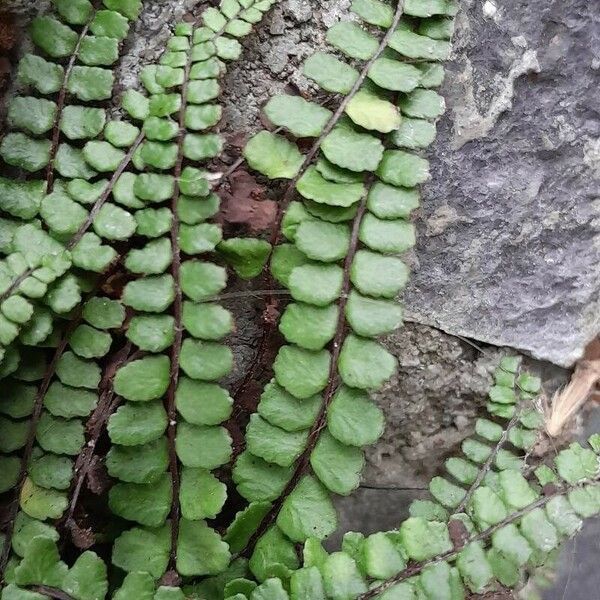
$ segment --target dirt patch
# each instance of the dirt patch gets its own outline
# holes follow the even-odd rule
[[[14,50],[20,36],[20,29],[17,25],[14,16],[10,13],[4,12],[0,12],[0,94],[4,93],[10,82],[10,76],[12,71],[14,58]]]

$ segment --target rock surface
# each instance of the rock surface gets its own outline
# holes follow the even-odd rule
[[[600,57],[598,53],[598,9],[585,0],[551,1],[542,3],[511,0],[481,2],[473,0],[463,2],[457,21],[454,60],[449,64],[443,93],[448,105],[431,158],[432,181],[425,187],[414,274],[406,299],[412,319],[458,334],[498,345],[511,346],[566,367],[579,358],[585,345],[600,331],[600,95]]]
[[[438,471],[445,458],[458,447],[462,440],[473,433],[474,420],[484,411],[488,391],[492,383],[492,374],[502,356],[508,353],[511,349],[486,346],[478,350],[464,341],[428,326],[408,324],[387,340],[388,350],[397,357],[399,365],[398,373],[376,397],[386,416],[386,430],[376,446],[368,452],[368,466],[364,478],[366,485],[408,488],[424,487]],[[565,381],[565,372],[551,364],[532,361],[527,366],[541,376],[546,389],[552,392]]]

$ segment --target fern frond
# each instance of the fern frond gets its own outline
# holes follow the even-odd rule
[[[320,51],[306,60],[302,71],[326,92],[341,94],[335,110],[289,95],[273,97],[264,108],[267,118],[288,135],[262,131],[250,139],[243,152],[249,166],[269,178],[289,180],[282,195],[269,264],[271,289],[277,282],[288,288],[294,302],[285,308],[278,327],[288,343],[280,349],[274,364],[275,377],[262,394],[257,414],[251,416],[246,433],[246,450],[238,457],[233,474],[239,493],[251,503],[246,511],[238,515],[247,537],[233,540],[233,532],[226,537],[234,549],[251,556],[250,565],[259,580],[269,573],[263,569],[256,573],[258,549],[269,536],[286,535],[290,544],[313,536],[325,538],[336,529],[336,517],[329,493],[348,495],[358,486],[363,462],[363,447],[376,441],[383,431],[382,415],[367,397],[367,391],[379,389],[395,372],[395,359],[373,339],[402,325],[402,309],[392,300],[406,284],[409,270],[398,256],[415,244],[414,226],[407,220],[418,203],[417,185],[429,179],[427,161],[414,152],[430,145],[436,131],[433,121],[443,113],[444,100],[428,87],[442,83],[442,66],[428,62],[442,60],[448,55],[451,21],[444,17],[455,12],[451,2],[431,8],[445,26],[438,30],[426,21],[408,21],[403,15],[419,15],[422,7],[398,2],[394,10],[388,3],[355,1],[352,9],[364,23],[344,22],[334,25],[327,34],[328,43],[350,62]],[[315,137],[309,150],[303,154],[294,138]],[[278,304],[274,297],[267,298],[268,311]],[[271,506],[262,512],[254,508],[254,503]],[[373,35],[371,25],[378,27],[379,36]],[[231,530],[243,529],[235,522]]]
[[[242,48],[238,41],[270,7],[273,2],[248,0],[241,4],[224,1],[221,10],[209,9],[203,15],[204,24],[179,24],[158,66],[145,68],[141,76],[150,96],[130,89],[122,102],[133,121],[142,121],[142,128],[122,120],[105,129],[103,141],[88,142],[84,150],[85,161],[99,171],[114,172],[110,182],[96,187],[92,209],[73,224],[66,246],[75,266],[90,271],[105,272],[118,253],[111,245],[131,238],[134,244],[122,261],[129,277],[121,294],[92,295],[82,310],[86,324],[75,320],[60,343],[33,400],[34,409],[15,493],[22,496],[13,506],[4,541],[3,562],[12,567],[23,554],[12,555],[15,519],[32,518],[32,532],[45,535],[44,552],[53,547],[59,535],[43,521],[54,520],[59,532],[69,531],[77,547],[94,546],[98,532],[86,528],[86,520],[80,521],[82,491],[107,492],[93,471],[98,465],[97,444],[107,429],[112,445],[105,460],[109,475],[117,480],[108,493],[108,505],[115,515],[140,525],[116,537],[112,561],[136,580],[138,571],[148,571],[153,585],[169,569],[164,582],[176,583],[180,575],[216,574],[230,564],[227,546],[203,520],[217,516],[226,498],[226,487],[209,471],[229,460],[229,435],[219,424],[229,416],[231,402],[226,390],[213,383],[229,371],[230,351],[218,343],[232,328],[231,316],[223,307],[205,301],[223,288],[226,278],[225,268],[193,257],[213,251],[221,236],[219,227],[206,221],[218,211],[218,198],[210,192],[209,174],[190,165],[220,153],[222,143],[218,135],[206,132],[220,121],[221,108],[212,102],[219,94],[218,78],[225,72],[225,62],[237,58]],[[36,439],[49,461],[61,459],[61,489],[53,480],[38,489],[30,484],[29,456],[37,452]],[[61,388],[68,402],[81,386],[88,412],[70,420],[52,386]],[[31,582],[21,575],[22,560],[14,576],[9,567],[5,581],[22,586],[50,586],[68,593],[66,584],[42,576]],[[40,438],[47,419],[58,438],[45,447]],[[41,410],[53,395],[56,415]],[[100,286],[110,290],[110,271],[103,273]],[[42,495],[45,509],[28,510]],[[158,599],[168,593],[182,594],[163,587],[155,592]],[[48,465],[46,477],[57,477],[57,470]],[[56,569],[65,570],[56,552]],[[116,204],[137,210],[135,215]],[[151,551],[143,544],[151,539]]]
[[[132,118],[143,118],[146,137],[133,159],[139,168],[154,168],[154,173],[136,175],[133,187],[158,204],[168,202],[170,221],[168,237],[156,235],[143,247],[130,251],[124,263],[135,278],[124,287],[122,302],[134,312],[126,336],[148,355],[116,372],[115,390],[128,401],[136,403],[138,391],[158,360],[165,365],[161,386],[149,391],[144,399],[155,400],[163,396],[169,424],[167,431],[170,482],[160,488],[146,485],[155,505],[164,507],[161,524],[169,517],[170,539],[168,560],[162,569],[185,576],[213,574],[225,569],[229,563],[229,551],[216,532],[205,524],[204,519],[217,517],[226,499],[226,487],[209,472],[230,460],[231,438],[221,423],[231,414],[231,400],[226,390],[215,383],[230,372],[232,362],[231,350],[218,342],[230,332],[233,325],[229,312],[208,300],[226,286],[226,270],[218,265],[195,257],[213,252],[222,237],[220,227],[207,221],[218,211],[218,198],[210,192],[209,176],[190,164],[218,156],[224,143],[216,133],[204,133],[219,122],[222,110],[213,102],[219,95],[218,79],[225,70],[222,62],[237,59],[242,48],[236,38],[246,34],[252,26],[240,16],[254,8],[262,15],[273,3],[264,2],[224,3],[220,10],[208,9],[203,13],[201,26],[181,26],[158,66],[146,68],[141,76],[150,98],[133,91],[127,92],[124,103]],[[144,559],[124,550],[142,530],[136,529],[122,535],[115,543],[112,561],[126,571],[143,569]],[[129,518],[145,526],[156,526],[129,513]],[[177,112],[178,127],[172,127],[168,117]],[[131,486],[125,489],[123,505],[130,502]],[[125,517],[122,509],[113,502],[112,510]],[[170,357],[158,354],[168,349]],[[160,173],[172,169],[173,176]],[[171,92],[173,88],[180,88],[180,94]],[[170,263],[170,274],[163,274]]]
[[[68,575],[66,565],[60,562],[55,544],[60,537],[55,524],[66,519],[68,526],[77,529],[72,514],[66,515],[76,476],[84,478],[90,465],[88,458],[98,440],[98,435],[91,437],[85,446],[86,426],[106,408],[106,393],[110,383],[107,379],[101,380],[101,369],[96,361],[83,359],[107,353],[112,340],[109,332],[91,327],[78,318],[70,324],[58,345],[51,361],[42,372],[33,372],[28,380],[35,385],[25,385],[14,380],[9,388],[13,401],[3,404],[2,409],[20,406],[21,411],[10,416],[29,416],[28,420],[19,422],[25,428],[20,457],[2,456],[3,466],[19,465],[13,485],[9,488],[14,496],[7,512],[6,527],[2,535],[3,540],[0,567],[4,581],[25,586],[33,584],[63,586],[66,591],[83,568],[106,574],[104,563],[92,552],[83,553]],[[51,570],[34,581],[27,557],[37,556],[48,557],[48,553],[57,559]],[[2,447],[3,453],[19,449]],[[106,589],[106,581],[97,583]],[[81,484],[77,484],[76,495],[80,490]]]
[[[334,24],[326,35],[332,50],[310,56],[302,69],[327,97],[320,103],[285,94],[270,99],[263,112],[275,129],[256,133],[244,147],[242,162],[269,179],[285,180],[271,239],[225,238],[216,217],[220,201],[215,192],[241,162],[221,174],[208,171],[225,144],[220,135],[220,79],[242,50],[239,40],[249,34],[276,0],[221,0],[219,7],[206,8],[198,21],[178,24],[158,62],[141,70],[142,87],[124,91],[121,120],[106,121],[107,88],[120,43],[141,7],[141,0],[53,0],[58,18],[35,20],[31,34],[43,53],[57,57],[59,63],[26,56],[20,70],[25,82],[53,100],[31,95],[11,108],[12,137],[0,145],[6,166],[31,170],[28,179],[0,179],[0,243],[7,257],[0,266],[0,376],[6,391],[0,403],[0,495],[6,507],[0,526],[2,600],[186,600],[418,600],[453,600],[521,586],[587,518],[600,512],[600,437],[591,436],[588,448],[574,443],[550,461],[538,451],[546,428],[538,378],[521,371],[518,357],[506,357],[496,371],[485,416],[429,486],[431,499],[412,502],[409,517],[393,531],[345,534],[340,551],[327,553],[321,544],[338,526],[332,495],[348,495],[359,486],[365,447],[376,442],[384,428],[383,414],[370,398],[395,372],[395,359],[376,340],[401,326],[403,313],[395,298],[407,282],[408,269],[400,257],[416,243],[410,214],[419,204],[418,185],[430,177],[423,152],[432,142],[445,101],[433,89],[441,84],[457,5],[451,0],[352,0],[356,20]],[[241,278],[266,277],[265,325],[257,357],[233,399],[222,383],[231,370],[233,355],[225,340],[234,327],[233,316],[219,303],[229,297],[227,265]],[[269,367],[266,353],[276,326],[284,338],[254,415],[247,416],[240,402],[260,368]]]
[[[28,94],[13,97],[8,108],[9,133],[5,135],[0,146],[0,156],[7,166],[18,169],[15,178],[0,177],[0,197],[2,252],[6,257],[0,264],[0,361],[5,354],[0,375],[5,376],[15,370],[19,364],[20,344],[37,345],[48,338],[53,328],[53,314],[64,317],[81,302],[82,286],[71,272],[78,262],[70,251],[97,216],[93,210],[89,215],[84,205],[91,204],[100,195],[108,195],[110,184],[88,160],[100,143],[97,138],[108,137],[117,124],[108,121],[107,111],[113,90],[115,67],[131,21],[137,18],[142,6],[141,0],[117,2],[107,0],[102,5],[85,0],[70,2],[55,0],[54,13],[34,18],[30,28],[31,38],[39,54],[26,54],[19,64],[17,78]],[[93,249],[105,255],[95,255],[94,264],[102,258],[104,268],[114,257],[111,251],[96,244]],[[43,170],[45,177],[22,181],[19,176],[23,171],[38,177]]]

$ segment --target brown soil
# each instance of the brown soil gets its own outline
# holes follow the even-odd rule
[[[13,55],[12,57],[13,50],[16,46],[20,35],[20,31],[13,17],[10,13],[6,13],[0,12],[0,96],[4,92],[7,87],[10,80],[10,76],[12,69]]]

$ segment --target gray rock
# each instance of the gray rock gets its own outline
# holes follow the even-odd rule
[[[336,505],[339,515],[338,529],[326,542],[326,548],[331,551],[336,551],[340,549],[343,535],[350,531],[359,531],[366,535],[378,532],[396,529],[409,515],[408,509],[411,502],[416,499],[429,497],[426,489],[412,488],[377,487],[362,487],[350,496],[336,498]]]
[[[412,282],[405,297],[410,319],[457,334],[499,345],[511,346],[566,367],[581,356],[583,348],[600,330],[600,114],[597,10],[584,0],[526,4],[515,0],[481,2],[472,0],[464,3],[458,18],[453,61],[448,65],[443,93],[449,106],[431,155],[432,181],[424,188]]]
[[[167,2],[160,0],[146,0],[139,18],[135,22],[118,67],[118,82],[122,88],[139,87],[138,75],[143,66],[155,62],[164,50],[166,41],[171,34],[174,24],[180,22],[185,14],[198,3],[194,0],[171,0]]]
[[[367,452],[368,464],[363,478],[366,485],[417,488],[426,486],[431,478],[437,474],[445,458],[451,453],[455,453],[462,440],[473,433],[474,420],[485,410],[488,391],[493,382],[492,374],[502,356],[511,352],[510,348],[483,347],[479,350],[468,343],[431,327],[414,324],[407,324],[387,339],[387,349],[398,359],[399,369],[395,376],[375,398],[385,413],[386,427],[384,434],[377,444]],[[541,377],[549,395],[565,382],[566,372],[549,363],[528,360],[527,368]]]
[[[415,274],[405,296],[409,319],[487,343],[515,348],[566,367],[580,357],[584,347],[600,330],[600,102],[597,91],[600,80],[600,59],[594,56],[594,9],[584,0],[554,1],[547,4],[464,0],[458,17],[453,56],[442,91],[449,110],[439,124],[439,136],[430,153],[432,180],[423,190],[423,206],[418,215],[419,246],[409,258]],[[312,17],[305,23],[300,0],[283,1],[267,26],[275,35],[258,34],[249,41],[246,55],[250,62],[235,65],[230,72],[226,115],[229,125],[237,130],[259,128],[257,112],[269,96],[291,83],[304,92],[312,88],[297,72],[298,64],[314,49],[324,47],[324,29],[340,18],[348,18],[348,2],[317,1],[312,4]]]
[[[588,522],[582,531],[572,540],[565,544],[558,562],[558,570],[553,576],[553,585],[546,590],[543,595],[544,600],[600,600],[599,584],[600,580],[598,573],[598,556],[600,556],[600,519],[597,518]]]
[[[235,133],[242,131],[250,133],[262,127],[260,119],[260,109],[273,94],[283,92],[290,84],[304,93],[316,92],[316,88],[300,74],[300,67],[303,61],[317,49],[325,49],[325,33],[327,28],[343,16],[347,17],[350,0],[284,0],[274,8],[254,35],[244,41],[245,51],[243,62],[236,62],[231,66],[224,83],[225,94],[224,99],[225,104],[224,119],[226,130]]]
[[[38,0],[33,2],[30,0],[3,0],[1,6],[2,11],[7,12],[25,19],[29,19],[41,12],[47,10],[50,5],[50,0]]]

